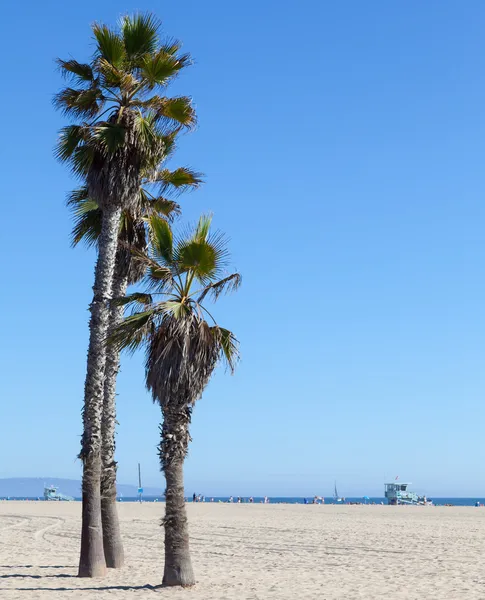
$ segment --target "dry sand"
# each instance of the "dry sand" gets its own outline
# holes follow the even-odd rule
[[[154,598],[202,600],[330,599],[440,599],[453,600],[485,598],[485,508],[354,506],[188,504],[192,557],[198,585],[188,590],[159,588],[163,566],[161,517],[164,504],[150,503],[141,505],[129,503],[119,504],[126,555],[126,567],[100,580],[77,579],[76,574],[80,525],[80,503],[0,502],[0,600],[37,599],[123,599]]]

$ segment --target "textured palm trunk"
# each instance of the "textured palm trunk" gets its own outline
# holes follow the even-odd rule
[[[106,352],[106,359],[102,424],[102,465],[101,488],[101,504],[104,550],[107,568],[121,568],[124,563],[124,553],[120,530],[116,501],[116,484],[117,464],[115,459],[116,407],[116,383],[120,362],[120,351],[115,345],[108,345]],[[112,298],[119,298],[125,296],[128,283],[128,276],[122,273],[117,265],[113,282],[112,293]],[[123,307],[113,305],[110,310],[109,329],[111,332],[123,319]]]
[[[99,249],[93,289],[93,300],[90,306],[91,317],[89,326],[90,330],[83,414],[83,426],[82,447],[80,456],[83,462],[82,497],[82,522],[80,559],[78,575],[82,577],[96,577],[106,575],[106,565],[103,547],[103,536],[101,514],[101,480],[102,460],[101,453],[103,396],[106,355],[106,339],[109,323],[109,308],[116,255],[121,208],[107,206],[103,213],[102,229],[99,242]]]
[[[190,407],[184,407],[177,410],[164,410],[164,421],[161,430],[160,459],[166,480],[166,503],[164,523],[165,533],[165,561],[163,581],[163,585],[170,586],[190,586],[196,584],[190,557],[188,523],[186,512],[184,494],[183,465],[190,438],[188,428],[190,421],[191,411]]]

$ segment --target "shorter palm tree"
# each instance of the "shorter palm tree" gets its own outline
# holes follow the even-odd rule
[[[146,384],[155,402],[160,404],[163,417],[159,455],[166,481],[165,544],[165,562],[163,584],[189,586],[195,583],[190,557],[188,530],[184,499],[183,465],[190,439],[189,427],[194,404],[201,396],[218,362],[223,358],[232,372],[238,359],[238,343],[233,333],[217,324],[205,305],[205,300],[211,297],[215,301],[222,293],[237,289],[242,281],[238,272],[221,278],[228,255],[225,237],[219,233],[210,234],[211,217],[201,216],[195,231],[175,240],[168,222],[156,215],[150,218],[151,241],[149,254],[136,253],[136,259],[146,266],[147,291],[130,295],[116,301],[135,310],[117,329],[110,340],[116,346],[134,351],[142,344],[146,350]]]

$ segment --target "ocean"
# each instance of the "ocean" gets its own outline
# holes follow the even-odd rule
[[[474,506],[478,502],[485,505],[485,498],[454,498],[450,497],[446,498],[437,498],[428,498],[437,506],[451,505],[458,506]],[[268,497],[271,504],[304,504],[304,497]],[[345,499],[345,503],[354,502],[370,504],[374,503],[378,504],[387,503],[385,497],[371,497],[365,500],[362,498],[350,497]],[[34,497],[0,497],[0,500],[22,500],[27,501],[42,500],[42,498]],[[143,502],[163,502],[163,498],[152,496],[143,496]],[[119,501],[126,502],[135,502],[139,500],[139,497],[122,497]],[[220,502],[227,503],[230,497],[214,497],[214,502]],[[333,497],[325,497],[325,504],[335,504]],[[264,497],[254,497],[254,504],[263,503]],[[211,497],[206,496],[206,503],[211,502]],[[248,497],[243,497],[243,503],[248,503]],[[307,501],[311,503],[314,497],[307,497]],[[192,502],[191,496],[187,502]],[[74,500],[81,501],[80,497]],[[235,502],[238,497],[234,497]]]

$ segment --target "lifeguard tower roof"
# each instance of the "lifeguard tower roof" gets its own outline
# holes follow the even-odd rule
[[[391,482],[385,483],[385,485],[412,485],[412,483],[411,482],[393,481]]]

